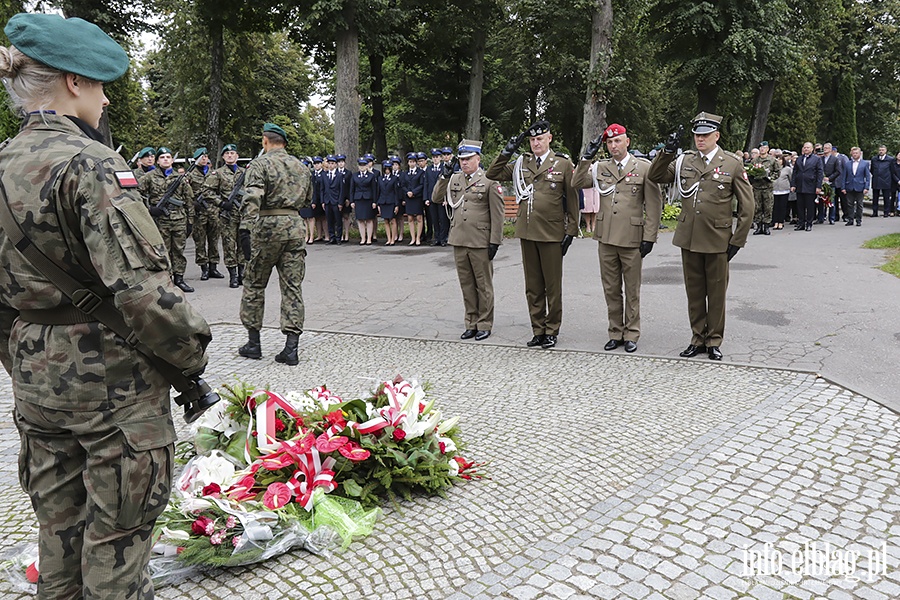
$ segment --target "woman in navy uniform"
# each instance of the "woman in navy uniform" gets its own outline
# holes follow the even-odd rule
[[[403,203],[403,187],[405,184],[406,172],[401,170],[402,162],[399,156],[391,156],[391,167],[394,177],[397,178],[398,184],[397,208],[395,215],[396,220],[395,227],[397,235],[395,242],[402,242],[404,230],[405,201]]]
[[[377,182],[377,188],[376,203],[379,208],[381,218],[385,221],[386,246],[395,245],[397,238],[397,216],[399,211],[400,195],[399,178],[392,168],[393,163],[390,159],[382,162],[383,171]]]
[[[352,178],[350,195],[351,205],[354,208],[359,227],[361,240],[359,245],[371,245],[375,230],[377,214],[376,209],[376,202],[378,195],[378,187],[377,175],[372,171],[373,163],[366,157],[358,158],[359,170]]]
[[[408,219],[411,240],[409,245],[420,246],[423,226],[424,204],[424,171],[418,167],[416,152],[410,152],[407,156],[408,168],[403,183],[403,199]]]

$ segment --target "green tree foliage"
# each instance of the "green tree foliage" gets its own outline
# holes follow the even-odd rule
[[[844,77],[839,87],[834,111],[835,117],[834,121],[833,142],[845,151],[849,152],[850,147],[859,145],[858,140],[856,116],[856,97],[854,81],[852,76],[848,75]]]

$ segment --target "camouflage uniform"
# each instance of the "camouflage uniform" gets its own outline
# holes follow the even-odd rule
[[[224,257],[224,263],[229,269],[244,265],[244,259],[238,248],[238,236],[237,232],[240,224],[240,216],[237,211],[230,211],[222,210],[219,215],[219,229],[221,233]],[[206,181],[206,188],[211,191],[208,196],[212,202],[222,208],[222,204],[227,201],[233,189],[235,181],[243,168],[236,165],[234,172],[228,165],[224,165],[209,174]]]
[[[301,285],[305,275],[306,239],[305,222],[299,215],[300,209],[311,205],[312,191],[310,170],[282,148],[269,151],[249,165],[245,180],[245,191],[240,228],[251,230],[252,252],[245,276],[240,312],[241,323],[249,329],[259,330],[262,326],[265,295],[265,290],[273,267],[277,268],[281,290],[281,331],[286,334],[301,334],[304,322],[304,307],[301,290]]]
[[[189,174],[189,181],[193,196],[194,209],[193,230],[192,236],[195,243],[195,262],[202,267],[210,264],[215,265],[219,263],[220,257],[218,248],[219,230],[218,210],[214,196],[206,186],[206,181],[212,178],[215,172],[208,164],[205,173],[201,167],[197,167]]]
[[[759,157],[750,161],[747,166],[765,169],[767,175],[763,177],[750,177],[749,180],[752,185],[756,210],[753,221],[756,226],[764,225],[768,226],[772,221],[772,213],[774,201],[773,186],[780,173],[780,168],[777,162],[770,153],[763,157]]]
[[[170,270],[173,274],[184,275],[186,268],[186,260],[184,254],[188,227],[193,221],[193,213],[192,190],[186,176],[172,197],[183,202],[183,206],[168,205],[169,215],[160,217],[155,221],[162,237],[171,262]],[[173,168],[167,177],[164,170],[158,167],[148,172],[139,182],[139,190],[148,208],[155,206],[164,195],[169,185],[179,176]]]
[[[12,379],[15,398],[14,418],[21,437],[19,465],[20,483],[31,499],[39,525],[40,577],[38,588],[40,598],[151,598],[154,589],[146,571],[154,522],[166,506],[170,492],[175,434],[170,413],[169,384],[140,353],[98,322],[59,318],[56,325],[36,324],[60,307],[71,306],[66,297],[12,246],[4,231],[0,233],[0,360]],[[49,114],[29,116],[21,132],[0,154],[0,172],[13,214],[39,249],[67,267],[79,280],[96,282],[93,289],[113,300],[139,338],[161,357],[195,374],[206,366],[205,348],[211,338],[208,325],[171,283],[163,241],[135,189],[122,189],[114,172],[132,175],[124,160],[105,145],[91,140],[69,119]]]

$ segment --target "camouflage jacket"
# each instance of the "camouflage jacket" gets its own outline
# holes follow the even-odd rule
[[[132,175],[123,159],[103,144],[90,140],[69,118],[49,114],[29,116],[21,131],[0,153],[0,174],[12,212],[36,246],[59,263],[65,264],[78,280],[96,282],[91,286],[98,294],[109,296],[139,339],[162,358],[191,374],[202,370],[208,361],[204,350],[211,339],[209,326],[171,282],[165,246],[135,187],[123,187],[117,173],[128,178]],[[52,326],[30,323],[18,317],[21,310],[44,310],[71,304],[62,292],[13,247],[4,231],[0,231],[0,360],[13,379],[17,399],[61,410],[104,410],[167,394],[170,386],[146,358],[98,322]]]
[[[157,167],[140,179],[138,188],[147,208],[154,206],[161,200],[169,186],[178,178],[178,172],[173,168],[167,177],[162,169]],[[188,224],[193,222],[193,197],[188,175],[183,180],[174,194],[173,198],[184,202],[183,206],[168,205],[170,215],[160,217],[159,221],[180,221],[187,219]]]
[[[313,191],[310,170],[295,157],[287,153],[283,148],[268,151],[252,162],[248,168],[244,183],[245,194],[242,208],[240,228],[258,232],[261,240],[287,240],[305,237],[305,227],[298,211],[311,205]],[[265,216],[267,210],[283,210],[296,211],[296,215]]]
[[[205,185],[206,180],[210,178],[214,172],[213,166],[207,165],[207,169],[206,173],[198,166],[189,173],[186,178],[189,184],[192,194],[192,204],[195,212],[210,211],[216,208],[212,197]]]
[[[204,184],[205,196],[221,208],[223,202],[227,201],[234,187],[236,180],[244,168],[238,165],[234,171],[227,165],[224,165],[209,173]]]

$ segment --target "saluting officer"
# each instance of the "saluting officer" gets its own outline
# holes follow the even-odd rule
[[[205,182],[210,201],[219,209],[218,221],[220,234],[222,239],[224,262],[229,274],[229,287],[234,289],[239,287],[242,283],[245,265],[244,258],[238,247],[238,233],[240,218],[239,197],[235,199],[234,206],[228,201],[244,168],[238,164],[239,155],[237,146],[233,144],[227,144],[223,147],[222,156],[225,164],[212,172]]]
[[[562,320],[562,259],[578,231],[579,217],[579,205],[577,189],[572,184],[573,166],[567,155],[551,150],[552,135],[549,121],[539,120],[528,129],[510,140],[487,171],[488,179],[496,181],[513,181],[518,207],[515,236],[520,239],[525,277],[525,290],[534,337],[525,345],[549,348],[555,347]],[[532,152],[523,154],[513,165],[507,164],[527,135]]]
[[[691,122],[696,151],[688,151],[676,160],[676,153],[679,148],[680,130],[670,135],[663,152],[659,152],[652,163],[648,177],[658,183],[673,183],[682,200],[682,209],[672,243],[682,249],[682,260],[689,315],[693,335],[690,344],[679,356],[691,358],[705,351],[711,360],[722,360],[720,348],[724,336],[726,295],[729,273],[728,263],[746,242],[754,212],[753,193],[741,159],[721,149],[717,144],[722,117],[701,111]],[[737,198],[737,222],[733,225],[732,200]]]
[[[211,198],[212,194],[205,184],[208,178],[212,176],[213,170],[210,165],[207,149],[203,147],[196,149],[193,156],[196,165],[189,175],[191,188],[194,194],[194,207],[193,238],[195,245],[195,262],[201,269],[201,280],[205,281],[211,278],[218,279],[223,279],[224,275],[217,270],[219,259],[218,240],[220,235],[219,231],[218,208],[215,202]]]
[[[625,127],[613,123],[604,130],[599,139],[591,141],[573,175],[573,186],[579,189],[594,187],[600,194],[600,209],[593,237],[597,240],[601,277],[608,313],[608,328],[609,340],[603,349],[609,351],[623,345],[626,352],[636,351],[640,333],[640,295],[642,260],[652,249],[657,238],[662,208],[661,192],[658,185],[646,178],[651,163],[643,158],[636,158],[627,151],[630,143]],[[612,157],[592,164],[592,160],[604,141]]]
[[[172,168],[173,160],[171,151],[166,147],[159,147],[157,155],[157,168],[147,173],[139,182],[139,190],[163,238],[171,263],[171,271],[174,284],[187,294],[195,290],[183,280],[187,262],[184,253],[188,232],[192,226],[193,216],[192,190],[186,176],[182,180],[166,207],[156,206],[165,194],[169,186],[175,182],[180,175]]]
[[[287,339],[283,350],[275,356],[275,361],[291,366],[299,364],[298,341],[303,329],[305,314],[301,285],[305,276],[306,238],[305,223],[298,211],[310,205],[313,193],[310,170],[295,157],[286,152],[287,134],[282,128],[272,123],[265,123],[262,142],[264,154],[249,165],[244,184],[245,195],[241,213],[240,244],[248,264],[241,301],[240,316],[242,324],[248,329],[249,341],[238,350],[241,357],[261,359],[260,330],[262,326],[266,287],[273,268],[277,269],[282,297],[280,326]]]
[[[461,339],[483,340],[491,336],[494,314],[493,268],[492,263],[502,241],[504,214],[504,203],[499,184],[488,179],[480,164],[482,141],[463,140],[458,147],[461,171],[454,174],[453,163],[444,163],[441,175],[433,191],[432,202],[443,212],[445,200],[454,210],[449,235],[449,243],[454,249],[454,256],[465,308],[465,331],[460,335]]]

